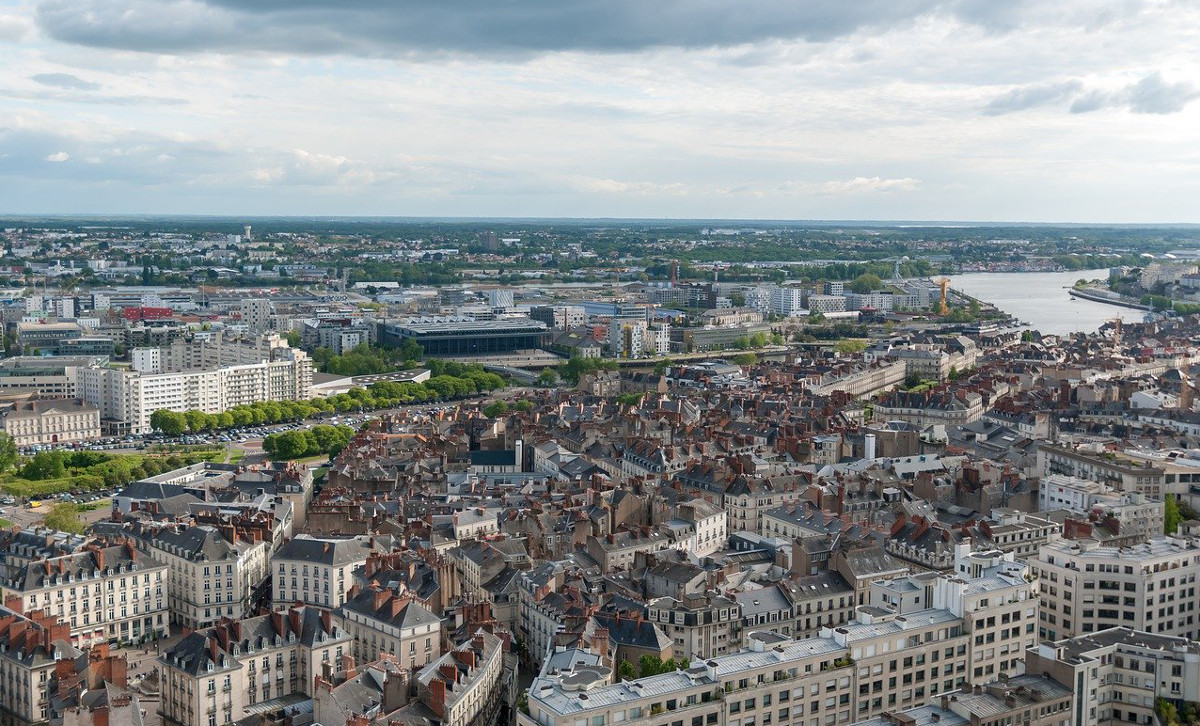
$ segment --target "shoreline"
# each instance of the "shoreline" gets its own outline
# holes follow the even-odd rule
[[[1082,289],[1073,287],[1067,289],[1070,296],[1091,301],[1121,307],[1148,311],[1152,310],[1149,306],[1123,298],[1114,298],[1103,295],[1097,293],[1089,292],[1086,288]]]

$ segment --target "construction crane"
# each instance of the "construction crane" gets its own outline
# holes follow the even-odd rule
[[[943,277],[934,281],[940,287],[940,294],[939,313],[942,317],[948,315],[949,311],[947,300],[950,279]]]

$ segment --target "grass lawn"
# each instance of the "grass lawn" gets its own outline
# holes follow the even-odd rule
[[[4,518],[0,518],[0,528],[6,528],[4,529],[10,528],[14,526],[14,522],[10,520]]]
[[[228,450],[228,454],[227,463],[232,464],[237,464],[244,458],[246,451],[238,448]]]

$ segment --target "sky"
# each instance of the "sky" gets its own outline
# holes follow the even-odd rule
[[[0,214],[159,214],[855,219],[1081,222],[1200,222],[1200,2],[1193,0],[350,0],[0,0]]]

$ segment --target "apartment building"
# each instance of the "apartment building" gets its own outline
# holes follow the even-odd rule
[[[1097,632],[1051,642],[1044,642],[1028,650],[1025,656],[1027,670],[1032,673],[1045,673],[1058,682],[1072,685],[1076,701],[1071,726],[1115,726],[1119,724],[1158,724],[1154,703],[1160,698],[1172,702],[1200,703],[1200,644],[1187,638],[1168,636],[1122,627],[1114,627]]]
[[[1042,442],[1038,445],[1037,462],[1039,474],[1043,478],[1056,474],[1102,483],[1121,491],[1140,493],[1150,499],[1162,501],[1165,490],[1165,470],[1145,462],[1139,462],[1112,452],[1079,448],[1072,448]]]
[[[167,637],[169,633],[167,582],[168,567],[139,552],[130,541],[119,544],[104,546],[92,544],[81,552],[30,562],[0,586],[6,602],[11,598],[19,598],[23,612],[43,611],[68,625],[71,642],[80,647],[106,642],[135,643]]]
[[[270,568],[273,574],[273,609],[281,609],[295,603],[304,603],[335,609],[345,603],[347,594],[354,584],[353,571],[365,564],[373,548],[372,538],[368,536],[351,537],[329,537],[301,534],[283,544],[271,558]]]
[[[675,658],[696,661],[739,651],[741,644],[739,638],[742,614],[740,604],[732,598],[714,592],[699,596],[683,595],[681,599],[665,597],[652,600],[647,604],[648,620],[658,626],[673,642],[672,653]]]
[[[1056,640],[1084,635],[1117,626],[1164,635],[1200,638],[1200,614],[1196,609],[1197,577],[1200,572],[1200,540],[1194,537],[1158,535],[1139,545],[1124,547],[1103,546],[1094,540],[1071,540],[1046,544],[1030,563],[1032,575],[1038,579],[1042,607],[1038,634],[1045,640]]]
[[[274,400],[304,400],[312,397],[312,362],[303,351],[287,348],[274,349],[270,361],[201,370],[188,370],[165,373],[141,373],[129,370],[109,368],[88,368],[78,370],[81,398],[100,409],[102,421],[110,422],[114,433],[147,433],[151,431],[150,416],[155,410],[166,409],[175,411],[200,410],[210,413],[219,413],[236,406]]]
[[[238,538],[233,542],[228,541],[216,528],[209,526],[149,528],[135,529],[134,540],[139,550],[168,568],[167,587],[171,623],[194,630],[213,626],[223,618],[242,618],[253,614],[268,575],[269,542],[252,536]]]
[[[41,724],[49,722],[51,695],[47,686],[54,678],[57,660],[78,658],[83,653],[71,644],[69,626],[39,610],[31,611],[26,615],[6,607],[0,607],[0,722],[7,724]]]
[[[923,704],[936,697],[957,692],[989,669],[1005,676],[1020,670],[1020,650],[1036,642],[1036,633],[1026,627],[1037,621],[1033,585],[1024,579],[1025,566],[997,553],[958,551],[954,573],[925,575],[873,583],[871,605],[860,608],[856,621],[822,629],[818,636],[796,641],[769,632],[750,635],[750,649],[712,658],[680,671],[608,686],[607,673],[583,666],[536,678],[529,693],[529,713],[517,715],[520,726],[575,726],[579,721],[600,726],[643,720],[650,726],[670,726],[676,722],[710,726],[787,723],[820,726],[848,724]]]
[[[361,589],[352,588],[345,603],[335,611],[340,623],[352,639],[352,653],[357,661],[370,661],[378,659],[381,654],[390,654],[411,669],[421,668],[438,658],[442,652],[440,619],[410,595],[401,595],[389,589],[374,586]]]
[[[213,627],[191,633],[158,657],[163,722],[171,726],[221,726],[241,719],[257,705],[292,694],[312,696],[316,677],[327,668],[336,668],[342,657],[350,649],[351,639],[327,610],[302,606],[243,620],[224,619]]]
[[[501,704],[505,641],[482,629],[469,639],[426,666],[416,676],[418,699],[437,715],[442,726],[468,726],[472,724],[491,724]]]
[[[25,447],[41,444],[74,443],[96,439],[101,436],[100,413],[97,407],[76,399],[49,399],[39,400],[17,401],[0,408],[0,428],[9,435],[17,446]]]

